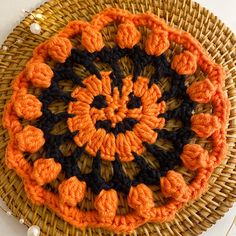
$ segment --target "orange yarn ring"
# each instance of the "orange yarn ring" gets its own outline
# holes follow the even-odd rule
[[[8,167],[16,171],[23,181],[27,195],[33,203],[46,205],[68,222],[80,228],[88,226],[95,227],[102,227],[115,231],[131,231],[146,222],[163,222],[172,219],[177,211],[187,202],[196,198],[206,189],[207,183],[215,167],[220,164],[226,153],[226,145],[225,130],[230,108],[229,101],[223,94],[222,87],[225,77],[224,72],[220,66],[212,62],[206,54],[199,43],[189,34],[170,27],[153,14],[149,13],[135,15],[120,9],[106,9],[95,16],[90,23],[79,20],[71,22],[55,36],[41,44],[34,50],[32,58],[28,61],[24,70],[18,75],[13,84],[13,94],[4,111],[3,122],[8,131],[10,138],[6,151],[5,160]],[[72,46],[68,38],[82,33],[82,44],[89,52],[100,51],[104,45],[100,30],[113,21],[119,22],[116,40],[121,48],[131,48],[139,42],[141,36],[136,26],[147,26],[151,31],[146,42],[145,49],[148,54],[159,56],[169,47],[171,41],[183,46],[187,50],[173,58],[172,67],[180,74],[194,74],[197,64],[208,77],[202,81],[195,82],[186,90],[192,100],[199,103],[211,103],[213,108],[213,114],[198,114],[191,116],[192,129],[200,137],[211,138],[212,149],[209,153],[198,145],[192,144],[185,145],[181,158],[186,168],[196,171],[196,175],[190,184],[186,184],[182,175],[173,171],[169,171],[166,177],[161,177],[161,188],[164,196],[172,198],[166,205],[155,207],[151,191],[145,184],[140,184],[135,187],[131,187],[128,198],[128,204],[135,210],[125,215],[116,215],[116,210],[118,205],[117,194],[115,190],[102,190],[96,198],[94,205],[97,210],[85,212],[79,210],[75,205],[83,199],[86,184],[73,177],[61,183],[59,190],[59,195],[46,190],[41,186],[45,183],[49,182],[56,178],[61,169],[60,164],[56,163],[51,159],[38,159],[32,167],[24,157],[24,152],[36,152],[45,143],[41,130],[31,126],[23,127],[19,120],[19,116],[31,121],[41,116],[42,103],[34,96],[27,93],[30,83],[37,87],[46,88],[50,86],[53,74],[49,66],[44,63],[48,56],[58,62],[64,62],[70,54]],[[105,159],[111,159],[113,155],[104,155]],[[73,130],[73,126],[68,122],[69,127]]]
[[[147,90],[149,79],[140,76],[137,81],[133,84],[131,76],[126,77],[123,81],[122,95],[121,98],[117,87],[114,88],[113,95],[111,97],[111,81],[109,76],[110,72],[101,72],[102,78],[100,81],[94,74],[82,81],[87,87],[85,88],[77,87],[71,95],[78,100],[69,104],[68,114],[74,113],[76,116],[68,119],[68,126],[71,132],[79,130],[79,134],[76,135],[74,139],[77,144],[81,147],[87,143],[85,149],[91,156],[96,156],[96,152],[100,150],[101,157],[102,159],[111,161],[115,159],[115,153],[118,153],[121,161],[130,161],[134,159],[132,152],[136,152],[138,154],[142,154],[144,150],[142,142],[155,143],[158,134],[152,129],[162,129],[165,122],[165,118],[158,118],[158,114],[165,112],[165,102],[163,101],[158,104],[155,104],[161,96],[161,93],[157,85],[153,84],[151,88]],[[95,125],[97,120],[111,120],[113,127],[125,117],[134,118],[140,122],[138,123],[132,131],[128,131],[124,134],[120,133],[115,137],[113,133],[108,133],[103,129],[96,130]],[[127,109],[126,104],[129,98],[128,96],[132,90],[135,95],[139,96],[143,102],[143,107],[131,110]],[[91,110],[89,105],[93,100],[95,95],[105,95],[108,106],[99,110],[94,107]],[[124,145],[128,140],[130,140],[130,148],[128,148]]]

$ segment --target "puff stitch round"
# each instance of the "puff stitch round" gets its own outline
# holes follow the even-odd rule
[[[101,227],[118,232],[123,231],[129,232],[148,221],[162,222],[172,219],[177,211],[182,208],[185,203],[196,198],[205,190],[208,181],[214,169],[224,157],[226,150],[225,128],[229,113],[229,100],[223,95],[222,86],[225,75],[223,69],[212,61],[206,54],[199,43],[189,34],[167,26],[163,21],[151,13],[133,14],[121,9],[106,9],[95,16],[90,23],[80,20],[71,22],[55,36],[41,44],[34,50],[33,55],[23,72],[18,75],[13,84],[13,94],[10,101],[5,107],[3,122],[10,135],[10,139],[6,150],[5,161],[9,168],[14,168],[18,175],[22,177],[27,195],[34,203],[46,205],[67,221],[77,227]],[[214,109],[213,114],[196,114],[191,117],[191,128],[199,137],[210,138],[213,148],[209,153],[199,146],[192,144],[186,144],[181,155],[185,167],[195,171],[195,177],[188,185],[180,173],[170,170],[160,179],[162,192],[170,201],[161,207],[155,206],[151,190],[146,184],[140,183],[130,187],[128,194],[128,203],[133,211],[124,215],[117,215],[118,200],[117,191],[113,189],[103,189],[97,194],[94,204],[96,210],[84,212],[75,206],[83,199],[86,184],[75,177],[66,180],[60,184],[59,194],[53,193],[42,187],[56,179],[62,168],[61,164],[57,162],[52,158],[39,158],[32,166],[24,157],[25,152],[34,152],[42,146],[44,141],[41,135],[40,128],[35,129],[22,126],[19,118],[34,120],[42,116],[42,102],[27,92],[30,83],[37,87],[46,88],[52,84],[54,75],[49,67],[45,64],[48,57],[63,64],[73,51],[69,38],[81,33],[83,46],[91,53],[105,50],[101,30],[114,20],[119,24],[116,40],[120,47],[126,49],[136,48],[142,34],[138,31],[138,26],[145,26],[151,30],[145,45],[146,53],[152,56],[159,56],[167,50],[172,41],[182,46],[184,51],[172,59],[172,69],[178,73],[186,75],[194,73],[198,65],[207,76],[203,81],[195,82],[186,90],[192,100],[199,103],[211,103]],[[69,109],[75,111],[75,116],[69,115],[68,120],[68,125],[72,131],[83,130],[84,133],[73,133],[75,141],[79,146],[87,145],[87,150],[94,158],[94,165],[99,166],[99,158],[113,161],[117,171],[120,167],[118,160],[119,155],[124,162],[134,158],[141,165],[145,166],[143,161],[138,154],[142,154],[144,149],[142,140],[146,144],[145,148],[153,152],[157,151],[150,144],[155,142],[157,135],[153,130],[164,126],[164,119],[156,120],[157,116],[165,112],[165,103],[157,100],[161,95],[155,83],[149,88],[146,78],[138,77],[133,81],[126,78],[123,84],[124,95],[123,100],[119,96],[123,87],[114,89],[112,96],[109,85],[110,75],[102,72],[102,77],[96,76],[87,77],[87,87],[79,87],[74,90],[73,96],[77,101],[64,95],[63,99],[71,99]],[[116,136],[111,133],[106,133],[102,128],[96,130],[94,126],[98,120],[104,120],[108,117],[112,120],[111,129],[124,118],[124,115],[138,120],[134,130]],[[125,93],[133,89],[136,96],[140,95],[143,109],[134,108],[134,113],[123,104],[128,102]],[[80,123],[82,116],[80,107],[89,121],[82,127]],[[28,143],[31,139],[35,142],[33,134],[41,140],[38,146]],[[109,103],[106,107],[97,109],[95,104],[105,104]],[[139,99],[133,98],[135,104],[140,104]],[[101,92],[106,101],[101,96],[95,99]],[[90,104],[94,102],[94,107],[90,109]],[[126,141],[130,144],[123,148]],[[93,146],[91,138],[95,141]]]

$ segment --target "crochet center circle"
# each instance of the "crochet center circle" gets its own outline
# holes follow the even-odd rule
[[[78,101],[70,102],[68,112],[76,116],[68,119],[68,125],[71,132],[79,131],[74,138],[78,146],[81,147],[86,144],[86,151],[94,157],[99,150],[102,159],[111,161],[115,159],[115,153],[117,153],[121,161],[129,161],[134,159],[132,152],[139,154],[143,152],[144,148],[142,143],[147,142],[151,144],[155,142],[158,134],[152,129],[162,129],[164,125],[164,118],[157,117],[165,111],[165,102],[157,103],[158,99],[161,97],[161,93],[157,85],[153,84],[149,89],[148,87],[149,79],[139,76],[136,82],[132,83],[132,76],[128,76],[122,80],[123,85],[120,93],[118,87],[114,87],[113,92],[111,87],[112,83],[110,77],[110,72],[101,72],[101,81],[93,75],[85,79],[83,82],[86,86],[86,88],[77,87],[73,92],[71,96]]]

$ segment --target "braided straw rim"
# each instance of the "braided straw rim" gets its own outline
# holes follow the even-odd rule
[[[181,232],[183,227],[175,220],[171,223],[168,223],[161,225],[161,228],[166,226],[166,228],[161,230],[165,230],[173,235],[175,235],[174,232],[180,233]],[[232,96],[231,96],[230,89],[234,88],[234,85],[232,81],[233,77],[235,70],[233,69],[229,69],[231,75],[232,73],[232,77],[229,79],[229,78],[227,75],[226,82],[226,87],[228,91],[227,91],[231,101],[231,107],[232,105],[231,112],[231,116],[232,118],[232,108],[234,108],[233,105],[232,101],[233,101],[232,97],[235,98]],[[154,9],[146,9],[144,8],[147,3],[147,1],[145,1],[142,6],[142,2],[138,4],[134,5],[135,4],[131,4],[131,8],[130,9],[127,5],[127,9],[133,11],[131,10],[135,9],[135,5],[137,8],[137,10],[145,11],[149,10],[153,12],[159,16],[160,14],[160,17],[163,17],[162,14],[165,13],[158,10],[157,14]],[[157,224],[148,224],[144,226],[137,230],[137,234],[138,233],[142,234],[142,228],[146,234],[149,234],[145,232],[153,232],[155,231],[160,233],[159,228],[158,230]],[[233,137],[231,133],[233,132],[233,124],[230,124],[234,122],[233,121],[231,118],[228,131],[229,133],[229,128],[231,132],[229,137],[227,134],[227,137],[231,140],[228,141],[229,147],[228,153],[231,152],[231,145],[230,145],[232,142],[232,148],[233,146],[233,139],[232,141]],[[232,49],[231,54],[226,55],[226,53],[223,53],[220,55],[215,56],[215,58],[212,56],[216,61],[218,63],[222,62],[223,59],[228,57],[230,55],[231,55],[230,57],[233,58],[235,51],[234,53]],[[229,37],[226,38],[227,42],[230,42],[231,48],[235,40],[231,32],[227,29],[226,30],[224,33],[226,33],[228,32]],[[189,2],[189,6],[188,4],[187,6],[185,1],[184,4],[185,8],[191,7],[189,8],[192,9],[198,9],[198,11],[202,10],[197,4],[193,4]],[[190,32],[194,35],[194,34],[191,30],[198,28],[196,22],[194,26],[193,24],[193,29],[189,26],[190,24],[189,23],[186,29],[185,26],[183,23],[181,23],[184,30],[186,30]],[[223,193],[218,195],[222,197],[224,196],[222,195],[226,196],[228,197],[224,197],[228,200],[229,199],[231,199],[233,202],[235,197],[233,194],[227,193],[227,195]],[[178,217],[184,219],[186,215],[184,213],[188,210],[185,210],[192,207],[187,206],[184,210],[178,214]],[[169,0],[168,2],[163,5],[159,6],[160,8],[164,7],[165,11],[168,12],[168,7],[172,6],[171,5]],[[201,38],[201,33],[203,34],[204,31],[200,32],[202,33],[195,32],[199,37],[199,38],[197,37],[202,44],[203,42],[207,44],[208,43],[207,40],[202,41]],[[210,194],[208,193],[207,193],[199,200],[201,203],[200,205],[202,206],[202,203],[206,203],[208,203],[203,201],[205,195]],[[228,186],[229,187],[224,189],[227,190],[232,190],[231,193],[233,193],[233,190],[230,184],[231,181],[230,181]],[[198,210],[194,206],[191,212],[190,210],[190,215],[191,213],[194,217],[195,215],[194,210]],[[172,17],[170,21],[170,25],[176,22],[175,21],[173,14]],[[205,205],[204,207],[201,207],[208,212],[212,212],[212,208],[210,211]],[[49,4],[49,6],[52,6],[53,2],[50,2],[50,3],[46,4],[43,6],[47,8]],[[230,168],[232,167],[231,171],[233,172],[235,165],[232,166],[232,164],[230,161]],[[233,68],[234,65],[231,58],[230,60],[230,65]],[[215,51],[220,51],[220,46],[219,46],[217,47],[216,47]],[[10,65],[7,70],[6,69],[5,71],[3,67],[3,70],[4,73],[12,67]],[[189,232],[192,232],[194,236],[194,231],[195,233],[196,233],[200,232],[195,231],[193,229]],[[207,48],[204,44],[202,45],[208,50],[210,49],[209,44]],[[196,215],[196,219],[201,221],[202,220],[198,219],[202,217]],[[223,65],[225,68],[227,72],[228,72],[226,64],[224,63]],[[6,198],[10,196],[10,192],[6,197],[5,201],[8,202]],[[33,43],[32,46],[33,49],[37,43]],[[220,167],[215,170],[215,174],[219,168],[222,168],[223,170],[223,166]],[[231,83],[229,87],[228,82],[231,78]],[[7,55],[5,55],[2,60],[3,62],[5,58],[6,59]],[[216,194],[217,190],[213,191],[213,197],[215,193]],[[71,229],[71,225],[70,227],[66,227],[66,230]],[[6,140],[6,137],[4,137],[5,133],[3,130],[3,136]],[[191,20],[190,16],[186,18],[189,20]],[[2,92],[7,91],[6,87]],[[118,7],[122,7],[122,4],[121,6],[117,5],[115,6]],[[167,14],[166,19],[168,22],[168,16]],[[11,81],[11,77],[7,77],[9,78],[8,81],[8,83],[10,79]],[[204,23],[204,20],[201,20],[202,24]],[[211,34],[209,32],[208,36],[209,38]],[[100,232],[99,230],[97,231],[93,231],[99,233]],[[227,52],[228,48],[227,46],[226,48],[226,52]],[[57,221],[61,221],[56,217]],[[216,41],[215,44],[216,46],[218,41]],[[213,51],[212,53],[210,50],[210,54],[213,53],[215,52]],[[9,95],[8,98],[6,95],[6,99],[9,99]],[[11,171],[11,176],[14,175]],[[232,175],[235,179],[235,175],[232,174]],[[47,211],[44,207],[44,212]],[[185,235],[184,232],[182,232],[182,235]],[[226,182],[225,178],[222,179]],[[21,192],[22,196],[23,195],[25,194]],[[75,229],[72,226],[72,228],[74,231]],[[74,3],[70,2],[68,3],[72,4]],[[83,7],[83,5],[81,2],[81,6]],[[96,9],[96,12],[100,10]],[[216,38],[219,39],[221,39],[221,37]],[[222,44],[222,48],[224,45],[226,44]],[[13,53],[15,53],[13,47]],[[21,70],[17,70],[18,73]],[[3,146],[2,149],[4,149],[4,145],[1,146]],[[31,221],[29,216],[29,219],[27,220]],[[20,24],[24,24],[24,21],[23,22]],[[215,177],[214,174],[212,179]],[[202,27],[199,28],[203,29],[204,28]],[[8,54],[11,50],[11,48],[9,52],[8,50]],[[54,230],[57,230],[55,228],[54,226]],[[150,4],[147,5],[150,7]],[[7,42],[4,43],[7,45]],[[8,180],[5,177],[6,181]],[[53,216],[54,219],[54,214],[52,214]],[[89,229],[88,232],[91,232]],[[194,6],[196,7],[198,8],[194,8]],[[178,10],[176,9],[174,8],[174,10]],[[43,41],[45,40],[41,40],[39,41]],[[4,76],[4,78],[8,78],[6,77]],[[228,167],[229,168],[227,164],[226,167]],[[2,188],[3,190],[4,192],[4,188]],[[211,190],[209,188],[209,190],[208,192]],[[17,202],[16,205],[18,205],[19,206]],[[49,215],[52,213],[48,213]],[[162,233],[164,232],[166,231],[162,231]],[[77,6],[76,2],[75,5]],[[206,19],[209,19],[209,15],[208,18]],[[14,75],[17,74],[16,72]],[[226,160],[224,161],[227,161],[227,157]],[[2,169],[5,171],[7,170]],[[19,215],[18,213],[15,214]],[[188,223],[191,223],[191,219],[190,222]],[[27,19],[25,20],[26,22],[27,20]],[[61,28],[60,25],[59,28]],[[217,32],[218,31],[214,32],[217,33]],[[23,62],[22,65],[24,65]],[[229,172],[228,170],[227,174]],[[234,179],[233,179],[234,181],[236,180]],[[212,196],[211,193],[210,196]],[[19,211],[21,210],[22,211],[20,208]],[[43,215],[42,218],[44,218]],[[141,232],[138,231],[141,230]],[[140,4],[141,6],[138,5]],[[41,9],[43,8],[42,6]],[[92,15],[94,14],[89,14]],[[24,62],[25,64],[25,59]],[[4,101],[5,103],[5,98]],[[226,172],[225,174],[227,175]],[[7,176],[9,175],[4,175]],[[222,182],[221,180],[220,183]],[[196,204],[195,202],[194,205]],[[45,216],[46,212],[44,215]],[[209,215],[208,218],[209,220]],[[46,219],[47,221],[47,216]],[[65,6],[67,6],[66,4]],[[79,18],[81,18],[80,16]],[[181,22],[183,21],[179,21]],[[200,25],[201,26],[201,22]],[[232,40],[231,38],[232,36]],[[10,56],[9,54],[8,56]],[[4,64],[3,65],[4,68]],[[226,74],[228,75],[228,73]],[[6,84],[4,85],[6,86]],[[8,170],[7,172],[9,172]],[[230,178],[228,179],[230,180]],[[202,202],[200,201],[202,200]],[[181,215],[182,213],[182,217]],[[55,232],[57,231],[53,231]],[[72,232],[71,230],[70,232]],[[138,8],[139,7],[141,8]],[[28,20],[29,22],[29,19]],[[232,42],[232,45],[231,44]],[[13,62],[14,64],[14,61]],[[4,106],[4,103],[3,104]],[[224,175],[223,176],[224,178]],[[212,204],[212,201],[211,202]],[[209,204],[208,205],[209,207]],[[26,205],[25,206],[26,208]],[[209,210],[206,210],[207,209]],[[182,220],[181,221],[182,223]],[[46,228],[45,229],[46,231]],[[51,235],[51,232],[50,233]]]

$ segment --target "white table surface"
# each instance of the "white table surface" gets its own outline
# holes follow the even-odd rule
[[[22,9],[29,11],[40,5],[41,3],[46,2],[43,0],[0,0],[0,46],[6,37],[19,22],[24,16]],[[230,27],[233,32],[236,32],[236,19],[235,14],[236,4],[236,0],[197,0],[197,2],[211,11],[221,19],[226,25]],[[26,236],[27,229],[26,226],[20,224],[14,217],[8,216],[0,210],[0,236]],[[236,204],[234,204],[234,207],[230,209],[228,213],[206,232],[203,233],[202,236],[225,236],[228,229],[233,219],[236,214]],[[0,200],[0,205],[7,209],[4,203]],[[236,231],[227,236],[236,236]]]

